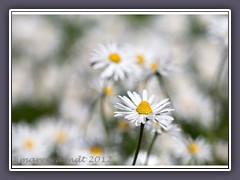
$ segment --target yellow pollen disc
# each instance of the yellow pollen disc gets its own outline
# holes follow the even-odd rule
[[[145,114],[146,115],[152,113],[152,110],[149,103],[146,101],[141,101],[139,105],[137,107],[136,111],[140,114]]]
[[[197,153],[199,149],[199,148],[195,143],[191,143],[188,147],[188,150],[192,153]]]
[[[57,134],[56,137],[57,142],[61,143],[65,141],[67,138],[67,134],[64,132],[60,130]]]
[[[129,124],[126,120],[122,119],[118,121],[118,127],[123,130],[129,129]]]
[[[144,60],[143,56],[142,55],[138,55],[136,56],[138,64],[143,64]]]
[[[121,61],[121,58],[119,54],[115,53],[111,53],[109,56],[109,60],[115,63],[117,63]]]
[[[90,152],[95,155],[99,155],[103,153],[103,151],[101,147],[97,146],[93,146],[91,147],[90,148]]]
[[[152,63],[151,65],[151,69],[155,71],[156,69],[157,71],[157,64],[156,63]]]
[[[104,93],[107,95],[112,95],[112,91],[113,91],[111,87],[110,86],[106,86],[104,90]]]
[[[32,149],[34,145],[33,141],[30,139],[26,139],[24,142],[24,147],[28,149]]]

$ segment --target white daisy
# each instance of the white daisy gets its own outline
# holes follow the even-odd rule
[[[167,128],[165,130],[162,126],[158,121],[154,120],[150,121],[147,121],[146,124],[146,129],[154,133],[156,132],[157,133],[160,135],[164,133],[165,134],[175,137],[179,137],[180,135],[181,130],[177,124],[171,123],[171,120],[169,123]]]
[[[124,79],[128,73],[133,72],[135,68],[133,63],[131,61],[122,50],[123,49],[118,48],[117,45],[112,43],[112,44],[101,45],[100,44],[98,49],[96,49],[92,56],[91,62],[91,66],[96,69],[103,68],[105,68],[101,75],[102,78],[106,79],[110,79],[111,77],[116,81],[119,79]]]
[[[81,130],[78,126],[78,124],[77,124],[72,121],[66,121],[61,119],[59,120],[54,119],[50,118],[44,118],[39,120],[38,127],[40,131],[48,136],[48,142],[51,142],[52,146],[56,148],[57,153],[60,155],[64,154],[65,147],[70,148],[81,136]]]
[[[121,111],[116,111],[114,117],[123,118],[123,117],[128,120],[132,122],[135,122],[135,126],[139,126],[142,122],[144,125],[148,118],[148,120],[155,120],[160,123],[165,130],[173,119],[174,118],[167,114],[165,114],[174,110],[170,108],[169,107],[170,104],[169,99],[161,100],[163,101],[153,103],[154,97],[156,96],[152,95],[148,98],[147,90],[143,90],[142,98],[136,92],[132,92],[128,91],[127,93],[129,97],[129,98],[125,96],[120,96],[118,97],[122,100],[123,104],[118,103],[114,106],[120,110]]]
[[[48,158],[52,151],[51,150],[50,142],[48,140],[46,135],[41,133],[39,130],[24,123],[20,123],[18,124],[13,124],[12,135],[12,145],[13,157],[14,163],[27,164],[42,164],[46,163],[46,159]]]
[[[171,73],[175,72],[179,72],[180,70],[177,66],[176,61],[174,61],[174,58],[169,55],[164,57],[163,56],[161,57],[156,57],[152,59],[147,63],[147,67],[150,71],[157,72],[164,76],[166,76],[170,74]]]
[[[184,164],[203,164],[206,162],[207,162],[211,161],[212,157],[211,151],[211,147],[210,146],[203,137],[198,137],[195,139],[194,140],[190,137],[183,137],[183,146],[180,146],[178,150],[178,152],[181,157],[181,162]]]

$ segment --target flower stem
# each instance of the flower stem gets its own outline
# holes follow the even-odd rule
[[[84,130],[84,135],[86,135],[87,134],[90,123],[92,120],[93,113],[89,113],[88,122],[87,120],[86,126]],[[99,99],[99,97],[98,97],[90,104],[89,109],[89,111],[94,111],[94,110],[96,107],[97,102]]]
[[[104,109],[105,103],[104,105],[106,97],[105,93],[104,92],[101,96],[101,106],[100,104],[101,117],[103,124],[108,138],[109,136],[109,130],[108,125],[106,119],[105,110]]]
[[[160,87],[163,91],[164,93],[170,100],[171,102],[171,99],[168,93],[166,88],[162,77],[160,73],[158,72],[156,72],[156,76],[158,80]]]
[[[147,165],[151,151],[154,144],[158,136],[158,134],[156,131],[155,133],[151,143],[147,152],[147,157],[146,158],[145,165]]]
[[[144,128],[144,124],[142,122],[141,124],[140,131],[138,143],[137,148],[135,153],[134,158],[132,165],[135,165],[137,159],[141,144],[143,133]]]

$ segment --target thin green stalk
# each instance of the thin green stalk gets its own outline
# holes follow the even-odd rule
[[[134,157],[132,165],[135,165],[136,163],[136,162],[140,148],[143,134],[144,129],[144,125],[145,124],[141,123],[140,131],[138,143],[136,151]]]
[[[220,63],[219,64],[215,78],[214,82],[213,82],[211,87],[210,85],[210,94],[213,94],[213,103],[215,104],[214,109],[214,122],[216,122],[218,117],[217,118],[218,114],[218,108],[217,104],[219,104],[219,94],[217,88],[218,90],[218,87],[221,77],[224,67],[226,60],[228,57],[228,51],[226,48],[223,52],[222,58]]]
[[[89,127],[90,123],[92,120],[93,113],[90,113],[88,120],[86,124],[85,130],[84,131],[84,135],[86,135]],[[99,98],[98,96],[91,104],[89,108],[89,110],[94,111],[95,108],[98,100]]]
[[[147,150],[147,155],[145,163],[145,165],[147,165],[151,152],[153,146],[158,136],[158,134],[156,131],[149,147],[148,152]]]
[[[171,99],[168,93],[166,88],[162,77],[160,73],[158,72],[155,73],[159,83],[160,87],[163,91],[164,93],[170,100],[171,102]]]
[[[109,137],[109,130],[107,122],[107,118],[106,117],[104,108],[105,104],[104,105],[106,97],[106,96],[104,92],[103,92],[101,96],[101,105],[100,103],[101,118],[105,129],[108,139]]]

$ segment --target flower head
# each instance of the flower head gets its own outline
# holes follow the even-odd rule
[[[203,137],[198,137],[195,139],[190,138],[192,137],[185,138],[187,137],[183,137],[183,147],[179,150],[182,162],[185,164],[202,164],[202,163],[210,161],[212,157],[211,154],[211,150],[210,146]]]
[[[103,68],[104,68],[104,70],[101,75],[102,78],[107,79],[113,78],[116,82],[119,79],[123,80],[126,76],[126,75],[133,71],[134,71],[135,65],[131,62],[123,51],[123,50],[119,48],[116,44],[109,44],[105,45],[99,45],[99,48],[95,50],[95,51],[92,56],[91,62],[91,66],[96,69]]]
[[[153,120],[158,122],[163,128],[167,128],[170,123],[173,119],[170,115],[166,114],[167,113],[173,111],[173,109],[169,108],[170,103],[169,99],[161,100],[163,101],[153,103],[155,95],[151,95],[149,98],[146,90],[143,90],[142,98],[139,94],[135,93],[137,92],[132,92],[128,91],[127,93],[129,97],[129,98],[125,96],[120,96],[118,97],[122,100],[123,104],[118,103],[114,106],[121,111],[115,111],[115,117],[124,118],[132,122],[135,122],[135,126],[139,126],[142,122],[144,125],[147,120]]]

